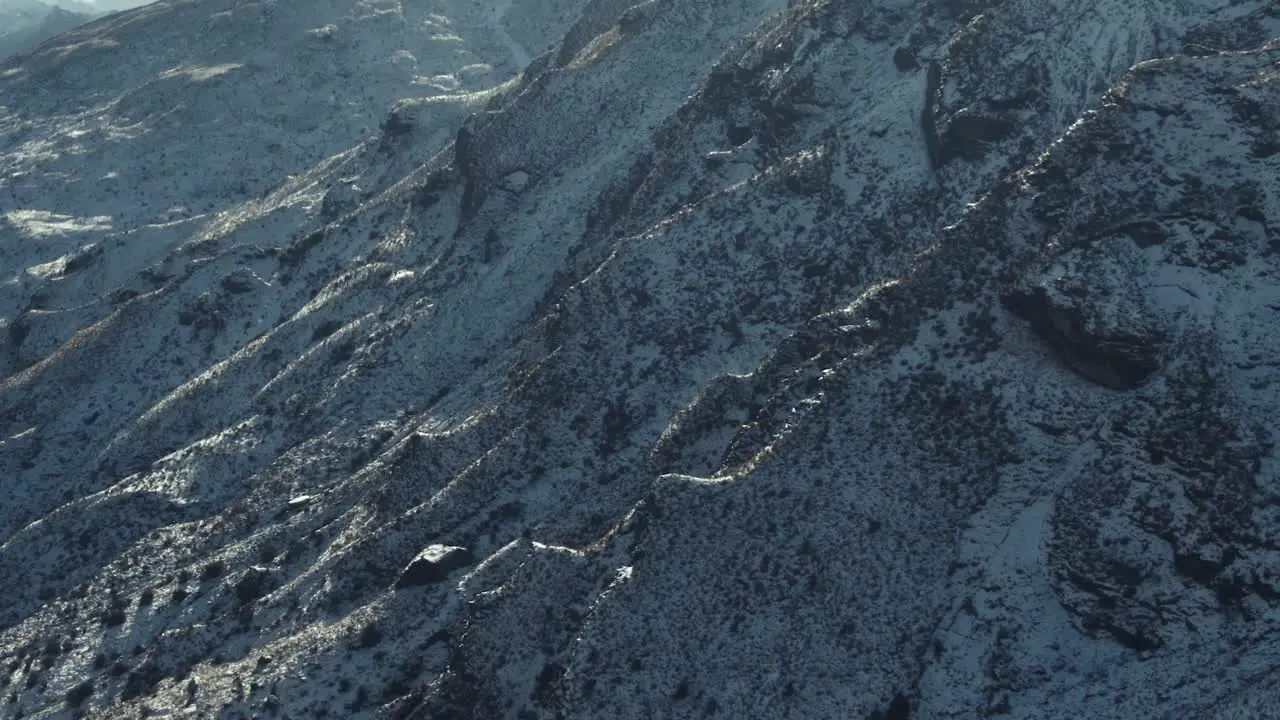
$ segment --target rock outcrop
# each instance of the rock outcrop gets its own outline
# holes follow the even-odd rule
[[[402,571],[395,587],[401,589],[436,583],[445,580],[452,571],[465,567],[473,562],[473,558],[468,549],[454,546],[431,545],[418,554]]]

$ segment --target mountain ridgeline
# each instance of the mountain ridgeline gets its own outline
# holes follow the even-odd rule
[[[48,4],[39,0],[6,0],[0,7],[0,61],[10,56],[28,51],[45,41],[91,20],[100,13],[95,6],[83,3]]]

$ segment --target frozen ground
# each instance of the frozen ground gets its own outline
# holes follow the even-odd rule
[[[0,578],[12,578],[0,603],[0,715],[18,717],[790,718],[1230,718],[1280,715],[1272,687],[1280,652],[1280,475],[1275,457],[1280,281],[1280,9],[1266,2],[799,2],[732,0],[438,2],[169,0],[100,20],[0,68]]]

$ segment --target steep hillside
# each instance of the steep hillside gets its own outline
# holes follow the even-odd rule
[[[1280,712],[1270,688],[1280,656],[1280,481],[1275,451],[1280,285],[1280,6],[1266,2],[785,2],[781,0],[301,1],[170,0],[95,22],[0,68],[0,578],[13,578],[0,605],[0,708],[16,717],[195,715],[199,717],[632,718],[1263,717]]]
[[[0,59],[29,50],[46,40],[89,21],[100,13],[94,6],[83,3],[71,2],[54,4],[33,0],[5,0],[0,5]]]

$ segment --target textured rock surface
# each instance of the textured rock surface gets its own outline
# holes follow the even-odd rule
[[[0,708],[24,717],[192,712],[200,716],[559,718],[788,717],[1228,718],[1272,715],[1280,641],[1280,475],[1275,454],[1280,314],[1280,21],[1275,4],[1011,0],[1002,4],[690,0],[474,3],[170,1],[86,26],[71,45],[0,65],[0,493],[0,577],[9,578],[0,619]],[[406,568],[431,545],[465,547],[471,556],[442,581],[394,591]]]
[[[454,546],[431,545],[418,554],[404,569],[396,583],[396,589],[420,586],[443,581],[453,571],[471,564],[473,558],[468,549]]]

